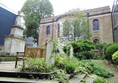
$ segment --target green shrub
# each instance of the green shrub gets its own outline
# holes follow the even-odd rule
[[[97,77],[94,81],[93,83],[109,83],[105,78]]]
[[[57,72],[55,74],[55,78],[61,82],[58,83],[68,83],[68,79],[66,75],[66,72],[63,70],[57,70]]]
[[[90,74],[95,74],[102,77],[107,78],[114,76],[112,75],[114,74],[110,72],[101,66],[93,63],[94,62],[88,61],[83,61],[79,62],[79,65],[82,65],[80,66],[85,67],[87,73],[88,72]]]
[[[91,41],[87,40],[82,40],[84,41],[78,41],[80,42],[77,41],[71,42],[66,45],[68,46],[64,46],[63,51],[64,49],[64,52],[68,54],[69,52],[69,48],[70,50],[69,45],[72,45],[75,57],[77,57],[78,53],[86,51],[91,51],[91,49],[94,49],[94,45]]]
[[[107,43],[99,42],[95,44],[95,48],[97,49],[100,54],[100,56],[104,56],[104,52],[105,48],[107,45]]]
[[[79,60],[88,59],[92,59],[93,57],[93,55],[92,51],[84,51],[82,52],[81,52],[77,54],[77,58],[81,59]]]
[[[104,60],[105,58],[105,56],[95,55],[93,55],[93,59],[96,60]]]
[[[46,66],[44,58],[35,58],[33,59],[32,58],[28,59],[25,63],[25,66],[24,71],[31,72],[49,72],[54,71],[54,67],[47,67],[47,64]]]
[[[71,73],[75,72],[77,68],[79,65],[78,64],[78,60],[75,58],[70,58],[67,56],[61,56],[57,55],[55,58],[55,65],[57,68],[65,70],[67,73]]]
[[[115,44],[112,44],[106,47],[106,54],[105,58],[109,60],[112,60],[112,56],[114,52],[118,51],[118,44],[114,43]]]
[[[112,59],[115,64],[118,64],[118,51],[117,51],[112,55]]]

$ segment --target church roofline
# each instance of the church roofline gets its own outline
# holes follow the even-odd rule
[[[89,17],[92,16],[100,15],[105,14],[111,13],[110,8],[109,6],[103,6],[105,7],[92,8],[94,9],[81,10],[85,12],[85,13],[89,13]],[[59,20],[61,18],[69,15],[69,13],[65,13],[67,14],[64,14],[56,16],[52,17],[54,16],[50,17],[48,17],[41,19],[40,24],[43,24],[55,22]]]

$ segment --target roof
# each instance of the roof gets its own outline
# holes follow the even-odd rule
[[[103,6],[105,7],[101,7],[92,9],[85,10],[86,13],[89,13],[89,16],[101,14],[108,13],[112,12],[110,11],[110,7],[108,6]]]
[[[105,7],[101,7],[92,9],[84,10],[86,13],[89,13],[89,16],[101,14],[112,12],[110,11],[110,7],[108,6],[103,6]],[[63,17],[69,15],[69,13],[65,13],[67,14],[64,14],[56,16],[48,17],[41,19],[40,24],[43,24],[50,23],[54,22]],[[79,10],[78,9],[78,11],[79,11]]]
[[[54,22],[56,21],[66,15],[57,15],[59,16],[54,16],[48,17],[41,19],[40,24],[42,24]]]

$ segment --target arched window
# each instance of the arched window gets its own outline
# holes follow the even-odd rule
[[[98,19],[94,19],[93,22],[93,30],[99,30],[99,20]]]
[[[47,26],[46,29],[46,34],[50,34],[50,26]]]
[[[99,42],[99,39],[94,39],[93,41],[95,44]]]
[[[58,36],[59,38],[60,34],[60,26],[59,22],[57,26],[58,30],[57,28]]]

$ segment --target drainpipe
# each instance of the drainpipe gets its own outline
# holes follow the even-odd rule
[[[53,41],[53,37],[54,33],[53,35],[54,23],[54,15],[53,13],[52,25],[52,39]]]
[[[112,8],[111,17],[112,29],[113,42],[115,42],[114,31],[113,18],[113,14],[114,10],[113,12],[114,6],[115,0],[114,0]]]

